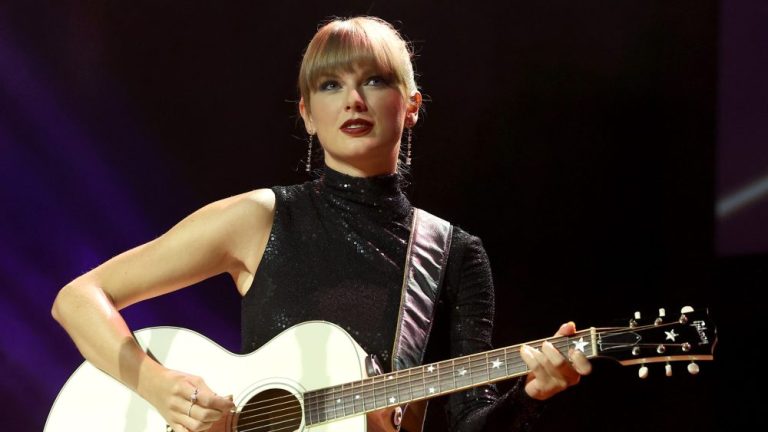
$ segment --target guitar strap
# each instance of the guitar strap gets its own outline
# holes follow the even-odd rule
[[[452,228],[450,223],[415,207],[409,242],[407,250],[399,316],[392,355],[392,370],[404,369],[420,365],[423,360],[435,312],[435,306],[443,278],[451,244]]]

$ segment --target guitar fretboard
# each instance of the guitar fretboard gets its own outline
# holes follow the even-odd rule
[[[304,396],[305,422],[311,425],[400,405],[413,401],[426,399],[527,374],[528,369],[520,354],[520,344],[490,351],[393,372],[337,386],[307,392]],[[570,337],[560,337],[548,339],[566,358],[570,349],[581,349],[587,357],[595,357],[595,334],[585,331]],[[541,342],[528,345],[541,349]]]

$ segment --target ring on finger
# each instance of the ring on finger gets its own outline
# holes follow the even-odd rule
[[[189,417],[191,417],[191,411],[197,400],[197,397],[199,390],[198,388],[195,388],[191,395],[189,399],[191,403],[190,404],[187,415]]]

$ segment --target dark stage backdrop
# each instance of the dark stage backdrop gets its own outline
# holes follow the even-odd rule
[[[306,181],[301,164],[305,137],[297,118],[295,79],[302,51],[320,22],[332,15],[375,14],[395,23],[416,46],[418,79],[428,103],[415,132],[414,167],[408,194],[414,204],[446,218],[483,239],[492,261],[497,289],[497,346],[548,336],[566,319],[581,326],[622,324],[638,309],[650,318],[660,306],[675,312],[681,305],[711,306],[722,333],[715,362],[701,365],[702,374],[691,378],[679,363],[672,378],[664,378],[662,366],[652,367],[650,379],[639,381],[636,370],[596,359],[594,373],[577,387],[551,400],[539,430],[642,431],[721,430],[754,420],[757,402],[745,402],[744,389],[762,384],[755,354],[748,351],[758,305],[746,297],[752,288],[765,288],[765,255],[755,254],[719,260],[715,251],[715,198],[718,115],[729,115],[732,105],[718,106],[718,82],[734,84],[718,74],[718,59],[732,61],[730,33],[751,24],[758,50],[738,59],[741,68],[765,66],[765,5],[755,0],[734,5],[714,1],[382,2],[339,1],[221,2],[154,1],[59,2],[23,0],[0,2],[0,345],[0,405],[6,430],[41,430],[57,392],[82,359],[48,312],[59,287],[123,250],[153,239],[189,213],[211,201],[255,188]],[[177,325],[201,331],[231,351],[239,350],[239,299],[230,280],[220,276],[194,287],[125,310],[130,326]],[[766,160],[765,139],[747,151]],[[765,122],[751,122],[750,126],[765,137]],[[725,397],[734,399],[739,408],[724,411]],[[440,422],[442,410],[433,406],[433,421]]]

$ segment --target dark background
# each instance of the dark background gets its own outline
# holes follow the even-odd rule
[[[746,390],[762,391],[757,297],[768,281],[768,206],[763,196],[728,212],[715,212],[722,200],[763,181],[768,171],[768,5],[763,1],[725,1],[365,2],[343,1],[217,2],[155,1],[56,2],[35,0],[0,2],[0,375],[0,409],[9,430],[41,430],[57,392],[83,359],[48,313],[57,290],[71,279],[121,251],[154,238],[189,213],[211,201],[255,188],[303,181],[304,132],[297,119],[295,81],[302,52],[320,22],[333,15],[373,14],[393,22],[415,46],[418,81],[428,103],[414,136],[414,167],[408,194],[412,202],[482,237],[492,262],[497,289],[497,346],[549,336],[563,321],[574,320],[581,327],[623,324],[637,310],[650,320],[661,306],[671,314],[682,306],[709,307],[721,334],[713,362],[701,363],[701,374],[691,378],[680,363],[668,379],[659,364],[645,381],[637,379],[636,368],[596,359],[594,374],[552,400],[538,430],[632,431],[731,430],[757,421],[759,396],[747,397]],[[198,330],[232,351],[239,351],[239,301],[231,281],[219,276],[196,287],[129,308],[124,313],[133,329],[153,325],[177,325]]]

